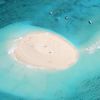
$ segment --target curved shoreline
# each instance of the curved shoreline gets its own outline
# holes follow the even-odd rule
[[[27,66],[29,66],[33,68],[39,69],[54,70],[62,70],[68,68],[72,65],[76,63],[78,59],[79,54],[78,53],[77,49],[71,44],[66,40],[58,35],[54,34],[50,32],[44,31],[34,31],[31,33],[29,33],[26,35],[17,39],[15,47],[12,46],[10,53],[12,56],[14,58],[19,62]]]

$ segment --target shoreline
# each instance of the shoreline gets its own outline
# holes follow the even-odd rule
[[[50,32],[44,31],[33,31],[32,33],[28,33],[28,34],[22,37],[20,37],[17,39],[16,40],[16,44],[14,48],[12,45],[12,47],[9,52],[9,53],[16,61],[32,68],[40,69],[53,70],[62,70],[68,68],[72,65],[76,63],[78,59],[79,54],[78,53],[77,49],[70,43],[66,40],[58,35],[54,34]]]

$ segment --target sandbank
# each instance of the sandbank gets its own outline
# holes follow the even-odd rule
[[[17,61],[21,62],[26,65],[28,66],[32,66],[30,67],[39,69],[56,70],[62,70],[68,68],[72,65],[76,63],[78,59],[79,54],[78,53],[77,49],[68,41],[62,37],[58,35],[51,32],[43,31],[34,31],[30,33],[26,33],[28,34],[22,37],[19,37],[19,39],[17,39],[15,49],[14,47],[14,50],[12,46],[13,52],[11,52],[11,54],[15,59],[16,57]]]

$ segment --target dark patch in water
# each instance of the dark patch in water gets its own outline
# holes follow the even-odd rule
[[[100,76],[99,76],[92,78],[82,81],[77,88],[75,96],[73,96],[69,99],[72,100],[100,100]]]
[[[11,94],[3,92],[0,91],[0,100],[25,100],[27,99],[22,98],[18,96],[15,96]]]

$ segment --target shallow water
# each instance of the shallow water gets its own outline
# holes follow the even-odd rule
[[[16,0],[18,1],[12,0],[4,0],[5,2],[1,2],[0,5],[0,28],[1,26],[0,33],[0,91],[1,91],[0,95],[0,99],[3,100],[24,100],[24,98],[27,100],[83,100],[99,100],[100,98],[100,59],[100,32],[99,34],[100,28],[100,11],[99,13],[100,7],[100,1],[98,0],[74,0],[70,1],[66,0],[56,0],[55,2],[52,0],[27,0],[22,0],[24,1]],[[9,56],[8,51],[11,46],[11,45],[15,39],[26,34],[28,32],[35,30],[43,30],[40,28],[44,28],[49,31],[53,31],[59,34],[68,40],[77,47],[78,50],[80,54],[80,57],[77,63],[68,69],[64,70],[65,71],[53,72],[48,72],[44,71],[34,70],[25,66],[21,64],[19,64]],[[67,16],[67,19],[64,18]],[[50,13],[52,10],[52,14]]]

